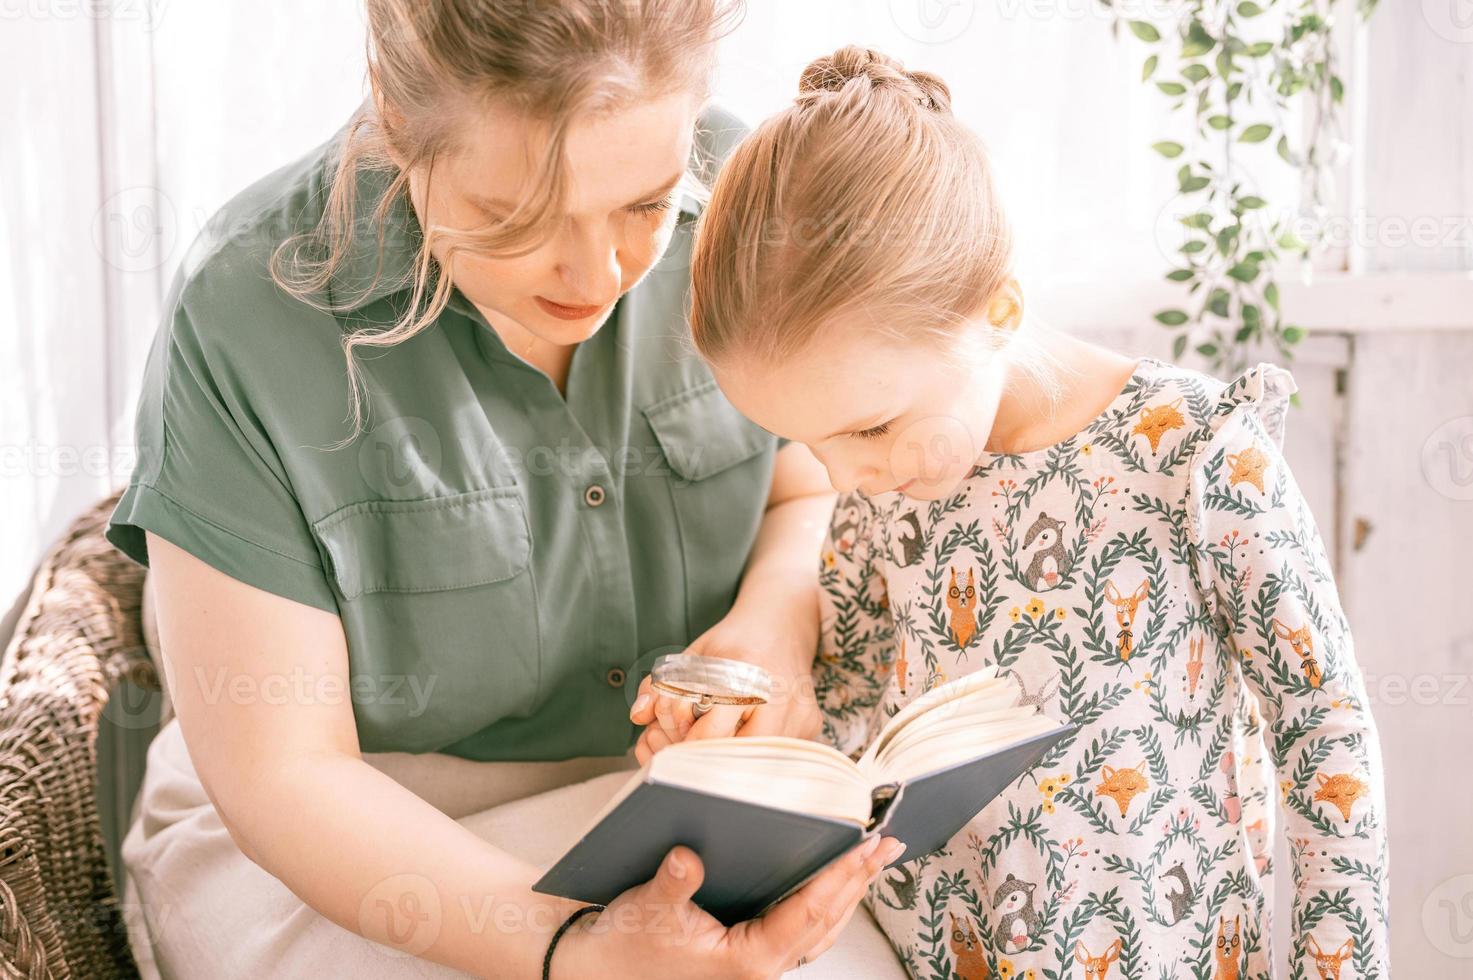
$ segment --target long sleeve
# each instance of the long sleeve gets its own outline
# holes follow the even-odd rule
[[[871,502],[857,494],[841,494],[836,503],[820,557],[820,642],[813,673],[817,699],[824,718],[822,738],[846,754],[854,757],[866,747],[881,699],[894,669],[895,628],[890,612],[880,553],[875,544],[879,526]]]
[[[1295,888],[1292,916],[1291,977],[1317,977],[1316,959],[1347,965],[1346,975],[1367,980],[1390,977],[1388,859],[1383,769],[1377,733],[1326,550],[1307,505],[1281,453],[1284,414],[1295,385],[1287,371],[1264,363],[1246,372],[1226,390],[1191,463],[1187,513],[1194,559],[1208,604],[1237,657],[1246,688],[1256,696],[1290,842]]]

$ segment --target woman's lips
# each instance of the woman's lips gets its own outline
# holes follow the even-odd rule
[[[592,317],[604,309],[605,305],[581,306],[572,306],[558,303],[538,295],[535,299],[540,308],[549,315],[562,320],[582,320]]]

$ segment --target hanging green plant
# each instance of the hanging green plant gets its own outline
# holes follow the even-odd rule
[[[1305,332],[1281,316],[1278,280],[1281,262],[1307,260],[1319,245],[1320,235],[1300,236],[1286,216],[1294,209],[1273,207],[1248,184],[1241,160],[1244,147],[1273,141],[1279,158],[1302,173],[1303,196],[1297,214],[1313,229],[1326,219],[1334,167],[1340,155],[1344,88],[1332,39],[1336,14],[1353,0],[1180,0],[1169,5],[1174,20],[1169,24],[1130,17],[1141,8],[1127,0],[1099,0],[1114,15],[1117,34],[1123,26],[1152,49],[1143,64],[1142,80],[1153,84],[1191,124],[1188,143],[1165,139],[1152,145],[1165,158],[1181,161],[1176,178],[1184,240],[1177,250],[1179,264],[1165,278],[1186,288],[1187,302],[1154,314],[1163,326],[1180,331],[1173,343],[1173,357],[1180,358],[1190,344],[1218,373],[1236,373],[1246,367],[1254,348],[1270,341],[1286,359]],[[1283,122],[1301,109],[1305,123],[1302,137],[1291,137]],[[1281,38],[1245,40],[1264,33],[1257,24],[1283,23]],[[1369,18],[1378,0],[1354,0],[1357,17]]]

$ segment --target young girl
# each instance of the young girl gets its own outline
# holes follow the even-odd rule
[[[1151,358],[1130,359],[1030,324],[1011,266],[1011,240],[979,143],[952,117],[946,85],[871,51],[848,47],[808,66],[795,104],[758,128],[722,168],[693,259],[692,335],[731,402],[764,428],[812,447],[841,493],[823,559],[824,629],[815,676],[828,740],[857,756],[885,719],[932,686],[991,663],[1018,680],[1026,700],[1080,727],[938,852],[889,869],[867,896],[873,912],[915,977],[1233,978],[1273,975],[1270,921],[1275,821],[1282,812],[1294,879],[1292,976],[1388,977],[1386,816],[1377,736],[1324,546],[1280,449],[1286,404],[1296,385],[1287,371],[1262,363],[1228,383]]]

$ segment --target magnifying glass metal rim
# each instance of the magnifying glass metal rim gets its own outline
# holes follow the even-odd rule
[[[771,675],[760,666],[728,658],[685,653],[672,653],[656,658],[651,671],[651,686],[663,694],[694,702],[693,715],[697,718],[716,704],[748,706],[767,703],[771,699],[772,685]]]

